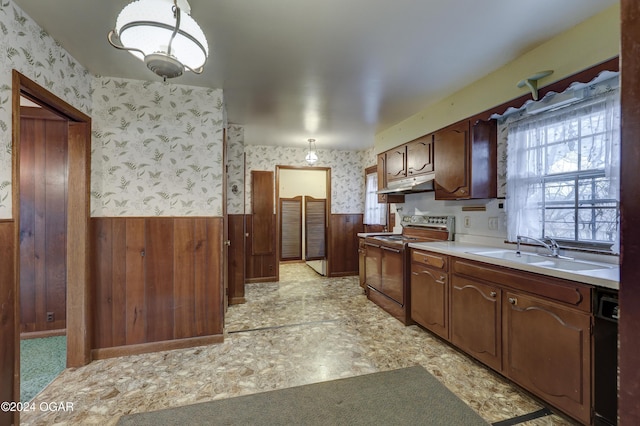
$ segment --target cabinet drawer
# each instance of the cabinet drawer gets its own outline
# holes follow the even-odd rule
[[[592,308],[591,303],[591,286],[576,282],[508,268],[467,260],[455,258],[452,262],[452,273],[480,279],[536,295],[577,308],[585,312],[590,312]]]
[[[440,269],[444,270],[448,270],[448,256],[434,253],[412,250],[412,262],[423,264],[431,267]]]

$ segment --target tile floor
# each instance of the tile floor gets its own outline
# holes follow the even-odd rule
[[[417,326],[406,327],[366,299],[356,277],[323,278],[303,264],[281,265],[281,282],[246,285],[246,304],[230,306],[226,316],[226,334],[224,342],[216,345],[95,361],[85,367],[66,370],[34,400],[36,407],[42,402],[72,402],[73,412],[47,412],[39,410],[22,414],[21,420],[24,425],[61,424],[115,424],[121,415],[153,410],[393,369],[421,364],[490,423],[539,410],[541,405],[505,380],[439,340]],[[529,425],[573,425],[567,419],[554,415],[523,423]]]

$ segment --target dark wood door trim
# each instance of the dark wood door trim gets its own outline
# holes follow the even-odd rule
[[[276,165],[275,199],[279,200],[280,176],[280,170],[284,169],[297,170],[324,170],[326,173],[326,220],[327,228],[326,241],[331,241],[331,227],[329,227],[331,215],[331,167],[306,167],[296,166]],[[280,209],[276,207],[276,235],[280,235]],[[331,276],[331,263],[329,249],[327,245],[326,262],[327,260],[327,276]],[[276,262],[276,280],[279,281],[279,262]],[[276,238],[276,252],[279,253],[279,238]]]
[[[637,265],[640,261],[640,214],[640,199],[637,194],[640,157],[638,142],[640,138],[640,90],[639,78],[640,70],[640,3],[636,0],[621,0],[621,123],[621,242],[620,310],[625,313],[620,316],[619,341],[620,348],[619,359],[620,364],[619,375],[620,384],[618,412],[620,426],[640,425],[640,386],[640,368],[640,334],[638,326],[640,322],[640,269]]]
[[[13,380],[10,384],[3,382],[1,386],[9,386],[13,388],[14,401],[19,401],[19,377],[20,373],[19,332],[20,321],[19,310],[19,245],[20,191],[19,178],[20,156],[20,122],[21,116],[20,97],[24,96],[63,117],[69,122],[68,151],[68,168],[67,235],[67,367],[75,367],[85,365],[90,362],[90,352],[91,332],[89,312],[89,247],[88,242],[90,209],[89,198],[91,134],[91,118],[85,114],[17,71],[12,70],[12,213],[14,222],[13,257],[14,272],[13,299],[12,309],[8,312],[8,321],[14,324],[14,335],[8,339],[0,335],[0,339],[12,347],[5,352],[13,355],[13,359],[3,359],[3,367],[13,365]],[[19,418],[16,412],[12,421],[18,424]]]

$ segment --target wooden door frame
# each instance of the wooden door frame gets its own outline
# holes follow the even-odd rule
[[[639,387],[640,379],[640,333],[637,326],[640,321],[640,269],[637,265],[640,260],[640,219],[638,214],[640,203],[637,195],[638,167],[640,160],[640,151],[637,144],[640,139],[640,122],[638,121],[640,100],[639,76],[640,72],[640,59],[637,53],[640,46],[640,3],[636,0],[621,0],[621,124],[621,246],[620,296],[620,308],[623,313],[620,317],[619,330],[619,403],[618,408],[619,422],[620,426],[637,425],[640,421]]]
[[[331,214],[331,167],[296,166],[276,165],[275,193],[276,219],[276,245],[275,249],[277,254],[276,259],[276,281],[279,281],[279,266],[280,240],[279,236],[281,231],[280,225],[279,192],[280,170],[284,169],[306,171],[325,171],[326,179],[326,198],[327,202],[326,215],[326,224],[327,228],[326,237],[326,250],[327,272],[327,276],[330,276],[331,266],[329,249],[331,238],[331,228],[330,224]]]
[[[90,298],[89,256],[90,180],[91,118],[14,69],[12,73],[12,212],[14,223],[14,291],[13,320],[15,328],[14,345],[14,394],[19,402],[20,352],[20,266],[20,230],[20,129],[21,125],[20,104],[20,97],[23,96],[66,118],[69,124],[68,143],[67,248],[67,288],[66,292],[67,304],[66,318],[67,334],[67,367],[79,367],[89,363],[91,354]]]

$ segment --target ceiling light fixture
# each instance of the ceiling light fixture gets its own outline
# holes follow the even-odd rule
[[[110,44],[116,48],[128,51],[139,59],[143,60],[149,69],[164,79],[178,77],[186,70],[197,74],[201,74],[208,55],[208,46],[206,38],[202,30],[190,15],[191,9],[187,0],[137,0],[124,7],[118,16],[114,30],[110,31],[107,38]]]
[[[318,158],[316,151],[315,139],[308,139],[309,145],[309,149],[307,154],[305,158],[306,162],[310,165],[314,165],[317,162]]]

